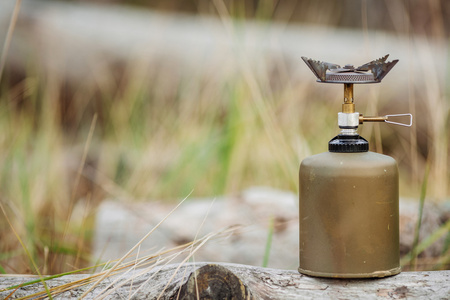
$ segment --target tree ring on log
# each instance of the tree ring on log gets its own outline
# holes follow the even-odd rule
[[[208,264],[196,270],[195,272],[191,273],[186,283],[182,286],[180,294],[180,299],[186,300],[203,299],[230,299],[243,300],[252,298],[249,290],[239,278],[232,272],[228,269],[220,265],[212,264]]]

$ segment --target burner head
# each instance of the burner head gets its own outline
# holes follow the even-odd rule
[[[352,65],[346,65],[343,67],[338,66],[340,65],[325,62],[317,61],[309,58],[303,57],[302,58],[318,79],[318,82],[331,83],[350,83],[354,84],[363,83],[377,83],[381,81],[399,60],[394,60],[390,62],[386,62],[386,60],[389,55],[385,55],[384,57],[370,62],[356,68]]]

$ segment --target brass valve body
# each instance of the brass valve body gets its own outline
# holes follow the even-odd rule
[[[355,111],[355,106],[353,96],[353,84],[351,83],[348,83],[344,84],[344,104],[342,104],[342,112],[345,113],[354,113]]]

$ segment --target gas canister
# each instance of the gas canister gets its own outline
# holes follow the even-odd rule
[[[299,180],[300,189],[299,204],[299,255],[300,261],[299,272],[311,276],[338,278],[358,278],[383,277],[398,274],[401,270],[399,260],[399,183],[397,163],[392,157],[369,151],[369,143],[356,132],[359,125],[365,122],[383,122],[406,126],[412,126],[412,114],[402,114],[371,117],[361,116],[355,109],[352,85],[364,83],[379,83],[399,60],[386,61],[388,54],[382,58],[375,60],[356,68],[351,65],[340,66],[335,64],[317,61],[302,56],[304,61],[316,76],[318,82],[329,83],[339,83],[344,85],[344,100],[342,106],[342,112],[338,113],[339,134],[328,142],[328,152],[314,155],[303,160],[300,167]],[[394,121],[399,117],[408,118],[410,122],[402,123]]]

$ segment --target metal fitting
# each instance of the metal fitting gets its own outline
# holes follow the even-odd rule
[[[339,112],[338,115],[338,124],[341,129],[355,129],[358,127],[359,123],[359,116],[360,116],[358,112],[352,113],[345,113]]]

